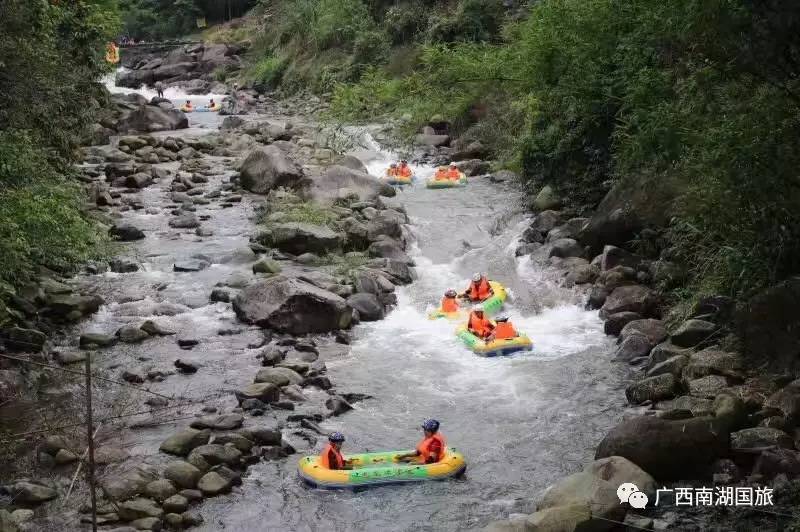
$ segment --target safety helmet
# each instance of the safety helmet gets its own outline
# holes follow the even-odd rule
[[[472,311],[475,312],[484,312],[484,306],[481,304],[477,304],[472,307]]]
[[[495,321],[499,323],[502,322],[506,322],[509,320],[508,316],[499,316],[495,318]]]
[[[425,431],[434,432],[438,431],[440,425],[438,421],[434,419],[427,419],[422,425],[422,427]]]
[[[445,292],[445,296],[448,297],[452,298],[457,296],[457,292],[453,289],[449,289]]]
[[[407,164],[407,160],[401,160],[402,165],[403,164]]]
[[[337,431],[329,435],[328,440],[333,443],[340,443],[345,441],[345,437],[342,433]]]
[[[396,167],[397,165],[396,163],[392,163],[391,162],[390,167]]]
[[[450,167],[453,168],[457,167],[456,163],[452,162],[451,164],[450,162]]]
[[[474,282],[478,282],[482,279],[482,275],[479,273],[475,273],[472,278],[473,283]]]

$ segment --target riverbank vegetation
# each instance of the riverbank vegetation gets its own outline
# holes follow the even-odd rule
[[[234,17],[240,17],[256,4],[256,0],[119,0],[123,34],[137,40],[153,41],[181,37],[199,31],[198,21],[212,24],[227,21]]]
[[[30,280],[42,266],[64,273],[96,254],[104,239],[82,211],[83,193],[76,183],[72,166],[77,145],[87,126],[92,123],[97,101],[103,97],[96,82],[109,69],[104,58],[106,44],[117,28],[114,2],[107,0],[56,3],[21,0],[10,0],[0,4],[0,158],[0,312],[0,324],[8,317],[1,302],[14,288]]]
[[[575,213],[590,213],[612,188],[652,189],[648,205],[633,205],[667,224],[657,251],[689,268],[690,286],[678,296],[713,292],[742,297],[796,272],[800,259],[800,226],[797,151],[800,56],[797,6],[781,0],[760,3],[732,0],[621,3],[610,0],[543,0],[528,6],[497,0],[424,1],[264,0],[264,16],[270,29],[255,39],[252,81],[293,91],[302,86],[331,95],[334,115],[342,120],[374,120],[380,116],[400,118],[408,135],[430,122],[449,122],[451,134],[483,142],[503,165],[518,169],[532,193],[549,184]]]

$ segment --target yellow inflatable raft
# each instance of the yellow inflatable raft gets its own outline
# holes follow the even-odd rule
[[[183,106],[179,107],[180,111],[187,113],[193,112],[197,109],[194,107],[188,107],[185,105],[181,105]]]
[[[532,350],[533,344],[529,337],[521,333],[514,338],[486,341],[479,338],[467,330],[466,326],[462,326],[457,329],[456,334],[470,350],[481,356],[490,357],[506,355],[521,351],[527,351]]]
[[[402,176],[385,176],[385,180],[388,184],[393,185],[408,185],[412,184],[415,177],[413,175],[408,177]]]
[[[489,282],[493,292],[492,296],[481,302],[487,315],[495,314],[501,310],[507,298],[507,293],[503,285],[496,281],[490,281]],[[439,307],[428,315],[429,319],[437,319],[444,318],[450,320],[467,320],[470,307],[479,302],[471,302],[464,300],[460,300],[460,310],[456,312],[445,312]]]
[[[426,180],[426,188],[433,189],[449,188],[460,187],[466,185],[467,179],[464,173],[460,171],[460,178],[457,180],[446,179],[444,180],[437,180],[433,178]]]
[[[337,489],[376,485],[446,479],[463,474],[466,469],[464,457],[453,448],[447,448],[445,456],[441,461],[433,464],[422,464],[398,462],[397,456],[409,453],[413,451],[394,451],[345,455],[345,459],[351,461],[353,470],[333,470],[322,467],[319,462],[319,456],[308,456],[301,459],[298,464],[298,474],[308,484],[314,487],[329,489]]]

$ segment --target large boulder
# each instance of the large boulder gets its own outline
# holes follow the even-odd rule
[[[790,383],[770,396],[764,404],[765,408],[773,408],[779,410],[787,419],[796,424],[800,423],[800,378]]]
[[[323,254],[341,248],[344,242],[344,235],[333,231],[328,227],[299,222],[290,222],[273,226],[271,230],[270,244],[279,250],[298,255],[309,253]]]
[[[643,182],[640,176],[633,178],[619,180],[605,196],[582,231],[579,239],[584,245],[589,245],[593,254],[600,253],[604,245],[624,246],[634,239],[642,229],[649,226],[664,227],[668,224],[671,215],[672,203],[677,189],[672,182],[658,176]]]
[[[630,336],[635,335],[641,335],[646,337],[653,346],[659,344],[665,340],[667,336],[666,328],[664,324],[661,320],[649,319],[641,319],[629,322],[623,327],[620,333],[620,339],[623,341]]]
[[[41,351],[47,339],[46,335],[40,331],[33,329],[29,329],[17,327],[11,327],[0,329],[0,340],[10,352],[37,352]]]
[[[609,432],[598,446],[596,453],[596,459],[612,456],[622,456],[633,462],[660,481],[696,478],[703,475],[714,460],[726,456],[729,449],[729,433],[721,422],[711,417],[705,417],[680,420],[668,420],[647,416],[643,416],[623,421]]]
[[[186,456],[195,448],[207,444],[211,436],[210,430],[204,430],[186,429],[170,437],[161,444],[160,450],[166,453],[181,456]]]
[[[626,397],[631,404],[640,404],[646,401],[653,402],[674,397],[677,383],[675,376],[671,373],[661,373],[661,374],[640,380],[630,385],[626,390]]]
[[[709,340],[715,333],[718,327],[714,323],[698,319],[689,319],[680,325],[678,329],[671,335],[671,342],[675,345],[686,348],[695,346]]]
[[[546,185],[541,189],[533,200],[532,205],[535,210],[540,211],[544,211],[558,209],[561,205],[561,200],[556,193],[554,189],[550,185]]]
[[[621,312],[635,312],[643,316],[653,316],[657,311],[657,307],[658,301],[656,293],[652,290],[646,287],[639,285],[634,285],[630,286],[619,286],[610,293],[600,311],[600,316],[604,318],[610,315]]]
[[[298,279],[276,276],[246,287],[234,300],[233,307],[239,319],[245,322],[292,334],[302,334],[327,332],[348,327],[352,319],[352,310],[342,297]]]
[[[135,109],[126,112],[122,114],[116,123],[116,128],[119,133],[141,133],[183,129],[188,128],[188,119],[185,114],[176,109],[166,110],[156,106],[142,105]]]
[[[738,354],[724,351],[714,348],[709,348],[690,355],[689,363],[684,370],[683,374],[686,379],[695,379],[711,375],[721,375],[734,378],[738,378],[743,376],[743,362],[741,358]]]
[[[19,481],[14,484],[12,488],[11,493],[13,500],[23,504],[39,504],[56,498],[59,495],[55,489],[36,483],[25,481]]]
[[[796,373],[800,366],[800,291],[800,275],[786,280],[757,294],[748,302],[737,310],[735,319],[738,331],[743,340],[747,355],[757,360],[759,365],[765,362],[774,369]]]
[[[775,428],[767,427],[753,427],[731,433],[731,446],[733,450],[746,449],[752,449],[768,447],[777,447],[781,448],[792,449],[794,445],[791,437],[783,431]]]
[[[256,148],[248,153],[243,162],[240,171],[240,180],[243,187],[251,192],[259,194],[266,194],[279,187],[284,187],[296,189],[301,188],[307,183],[304,177],[302,168],[277,147],[273,145]]]
[[[324,204],[330,204],[340,198],[358,197],[359,201],[366,201],[374,199],[379,196],[393,197],[396,193],[394,188],[364,172],[341,165],[334,165],[327,168],[321,175],[313,177],[309,193],[312,199]]]
[[[391,209],[386,209],[379,212],[368,221],[366,225],[367,231],[367,237],[369,241],[376,241],[386,237],[397,239],[401,238],[403,233],[402,228],[403,224],[407,222],[407,218],[404,213]]]
[[[624,483],[633,483],[644,493],[650,497],[655,495],[657,486],[653,477],[636,464],[625,458],[620,456],[610,456],[610,457],[599,459],[594,461],[583,470],[589,472],[598,478],[607,481],[614,486],[618,486]]]
[[[600,267],[601,271],[609,270],[617,266],[623,266],[635,269],[642,261],[641,257],[615,246],[608,245],[603,248],[600,260]]]
[[[359,312],[360,321],[377,321],[385,318],[385,311],[383,306],[376,295],[371,293],[357,293],[347,298],[347,304]]]
[[[614,521],[622,521],[628,509],[620,503],[617,494],[618,485],[614,485],[610,482],[599,478],[589,471],[583,471],[564,478],[560,480],[546,491],[541,501],[537,506],[537,512],[529,517],[529,521],[544,519],[541,513],[547,510],[556,511],[560,508],[581,507],[587,509],[589,515],[582,519],[578,528],[596,531],[609,530],[614,527]],[[539,530],[539,526],[532,529]],[[583,516],[583,511],[578,514]]]

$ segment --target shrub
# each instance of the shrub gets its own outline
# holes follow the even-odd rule
[[[247,73],[246,78],[253,82],[253,85],[260,90],[267,90],[275,88],[279,83],[286,69],[286,61],[282,59],[272,56],[266,56],[255,63]]]

